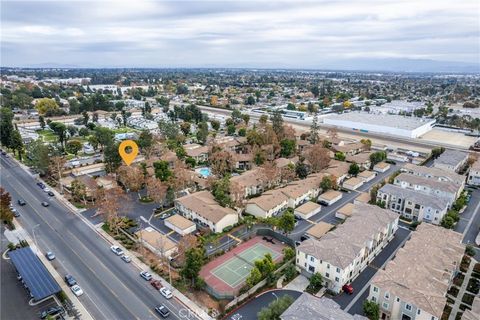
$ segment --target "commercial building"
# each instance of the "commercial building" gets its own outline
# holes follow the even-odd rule
[[[451,170],[457,172],[465,165],[468,159],[469,155],[467,152],[457,151],[459,150],[453,150],[447,149],[436,159],[434,161],[434,167],[439,168],[445,170]]]
[[[446,295],[451,285],[453,277],[456,273],[466,246],[461,243],[462,239],[462,234],[450,230],[428,224],[421,224],[402,248],[398,250],[394,259],[388,262],[385,268],[378,270],[371,283],[368,299],[380,305],[380,319],[431,320],[437,320],[441,318],[447,299]]]
[[[340,305],[331,299],[323,297],[319,298],[305,292],[288,307],[280,317],[283,320],[305,320],[309,319],[326,320],[368,320],[368,318],[358,315],[352,315],[344,311],[340,307]]]
[[[470,168],[467,180],[467,183],[470,185],[479,186],[480,184],[480,161],[478,160],[475,162],[474,162]]]
[[[344,128],[359,132],[365,132],[378,133],[395,136],[410,138],[417,138],[430,131],[437,120],[428,119],[428,120],[412,117],[393,115],[374,114],[359,112],[351,112],[337,115],[334,115],[323,118],[324,123],[330,125]]]
[[[387,208],[402,215],[403,217],[413,221],[424,221],[439,225],[444,215],[448,212],[449,203],[446,199],[433,196],[424,192],[405,188],[396,185],[388,184],[378,190],[377,195],[377,201],[384,202]]]
[[[176,199],[175,202],[175,206],[183,216],[211,229],[214,232],[222,232],[227,227],[232,226],[238,222],[238,215],[234,210],[220,206],[213,197],[209,191],[201,191]]]
[[[319,240],[313,239],[306,240],[297,247],[296,265],[308,276],[317,272],[321,274],[325,282],[325,286],[336,293],[340,292],[343,285],[351,283],[360,273],[391,240],[398,228],[398,214],[376,206],[361,204],[354,207],[352,216],[334,230],[329,232]]]

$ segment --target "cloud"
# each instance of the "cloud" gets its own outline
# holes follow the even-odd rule
[[[190,66],[275,66],[320,67],[328,61],[356,58],[386,58],[427,59],[476,63],[480,60],[479,2],[467,0],[396,0],[294,1],[275,2],[269,1],[154,1],[145,0],[125,1],[26,1],[4,0],[2,4],[1,52],[3,66],[9,65],[18,66],[44,63],[48,61],[85,66],[155,66],[159,67]]]

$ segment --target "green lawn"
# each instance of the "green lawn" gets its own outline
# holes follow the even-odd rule
[[[36,131],[40,136],[44,142],[53,142],[57,141],[57,137],[52,131],[48,130],[39,130],[37,131]]]

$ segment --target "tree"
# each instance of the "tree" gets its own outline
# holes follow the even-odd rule
[[[122,163],[122,159],[118,151],[120,143],[108,143],[104,149],[104,158],[105,168],[108,173],[114,173],[119,168]]]
[[[78,131],[77,127],[76,127],[72,125],[68,125],[67,127],[67,131],[68,131],[70,137],[76,136],[75,135]]]
[[[66,161],[65,157],[61,156],[54,156],[50,158],[50,163],[48,169],[48,171],[50,175],[56,182],[60,187],[62,187],[61,180],[64,168]],[[61,188],[61,192],[63,193],[63,191]]]
[[[145,151],[150,149],[153,145],[153,137],[151,133],[147,130],[142,130],[137,141],[139,148]]]
[[[187,251],[188,251],[199,246],[199,242],[197,237],[191,234],[187,234],[182,237],[178,243],[177,247],[177,251],[176,262],[180,265],[184,265],[186,261],[186,255]]]
[[[218,148],[218,146],[211,146],[209,154],[209,160],[211,168],[213,174],[219,176],[223,176],[228,173],[230,173],[234,170],[235,166],[235,160],[233,156],[230,152]]]
[[[114,142],[114,136],[115,136],[113,131],[105,127],[96,127],[94,131],[94,136],[95,136],[97,140],[99,145],[101,146],[102,150],[108,145],[112,145]]]
[[[336,160],[343,161],[345,161],[346,157],[344,153],[342,152],[336,152],[334,156]]]
[[[11,137],[11,144],[10,146],[13,150],[15,155],[15,151],[17,151],[18,155],[20,161],[22,161],[22,156],[24,149],[23,139],[22,138],[20,133],[18,130],[14,130]]]
[[[270,303],[268,307],[264,307],[257,315],[257,320],[280,320],[282,315],[295,300],[289,295],[285,295]]]
[[[295,140],[285,139],[283,139],[280,143],[281,149],[280,153],[282,157],[289,157],[294,154],[296,144]]]
[[[348,172],[350,175],[357,176],[360,171],[360,167],[356,163],[352,163],[349,168]]]
[[[194,168],[196,165],[196,161],[195,159],[191,157],[187,157],[185,160],[185,162],[190,168]]]
[[[235,135],[234,134],[236,130],[236,129],[235,125],[231,124],[227,126],[227,134],[231,136],[231,135]]]
[[[172,139],[176,140],[178,138],[179,134],[179,128],[175,123],[166,121],[164,120],[160,120],[158,124],[159,128],[159,131],[162,137],[166,139]]]
[[[124,166],[119,167],[117,171],[117,178],[120,183],[127,189],[134,192],[138,192],[142,188],[144,181],[144,177],[142,172],[140,168],[135,166],[128,166],[122,165]]]
[[[363,311],[366,316],[371,320],[377,320],[380,318],[380,314],[379,305],[373,301],[365,300],[363,304]]]
[[[283,133],[283,118],[280,112],[278,110],[274,112],[271,118],[272,124],[273,129],[278,138],[282,137]]]
[[[14,215],[10,207],[11,203],[11,197],[9,193],[2,187],[0,187],[0,219],[6,223],[10,225],[11,225],[14,217]]]
[[[81,182],[75,179],[71,184],[70,190],[74,201],[82,201],[86,206],[86,194],[87,196],[86,189],[86,185]]]
[[[159,204],[163,204],[164,201],[167,193],[167,189],[168,189],[167,185],[163,183],[159,179],[152,177],[151,177],[146,180],[146,182],[147,196],[151,199],[156,203]]]
[[[438,147],[433,149],[432,148],[431,155],[433,159],[435,159],[439,157],[445,150],[446,149],[442,147]]]
[[[190,128],[191,124],[187,122],[182,122],[180,125],[180,129],[183,133],[184,135],[188,135],[190,132]]]
[[[246,104],[249,105],[254,105],[256,102],[255,98],[252,96],[248,96],[246,100]]]
[[[50,122],[49,126],[55,134],[56,135],[58,136],[60,144],[61,144],[63,148],[66,137],[66,126],[64,123],[58,122]]]
[[[160,160],[162,161],[157,161],[153,163],[153,165],[155,172],[155,177],[163,182],[167,181],[172,175],[173,174],[169,167],[169,163],[166,161]]]
[[[241,112],[237,109],[234,109],[231,114],[231,118],[232,118],[234,124],[239,124],[242,120],[242,116]]]
[[[370,157],[371,165],[372,167],[378,163],[386,159],[386,152],[384,151],[377,151],[379,152],[375,152],[371,154],[370,155],[369,159]]]
[[[102,188],[99,190],[96,203],[97,207],[97,214],[101,214],[104,218],[110,229],[114,234],[118,234],[119,230],[122,226],[123,220],[120,215],[120,211],[126,211],[126,206],[128,206],[130,198],[126,195],[120,187],[115,187],[108,190],[105,190]]]
[[[335,189],[336,187],[336,182],[333,176],[326,176],[324,177],[323,177],[321,182],[320,184],[320,188],[321,188],[323,192],[325,192],[331,189]]]
[[[250,116],[247,114],[242,114],[242,118],[246,126],[248,126],[249,120],[250,120]]]
[[[85,110],[83,113],[82,111],[83,121],[83,125],[87,126],[89,119],[89,115]]]
[[[306,287],[306,291],[313,294],[318,292],[321,289],[323,281],[322,275],[320,273],[316,272],[311,276],[309,280],[309,284],[307,288]]]
[[[48,113],[50,113],[49,114],[57,112],[59,110],[59,106],[58,105],[54,99],[44,98],[38,100],[35,106],[35,107],[40,115],[44,115]]]
[[[8,148],[12,146],[11,145],[12,134],[14,130],[13,123],[12,124],[13,118],[13,112],[8,108],[4,107],[0,109],[0,141],[2,145],[3,146]]]
[[[26,150],[26,163],[37,171],[38,171],[41,176],[43,176],[47,173],[49,165],[50,160],[49,156],[50,152],[50,148],[46,145],[39,139],[34,141],[33,141],[28,144]]]
[[[313,172],[318,172],[327,167],[330,162],[330,153],[329,149],[325,148],[321,145],[320,144],[316,144],[309,148],[305,155],[305,158],[309,163]]]
[[[216,131],[218,131],[220,128],[220,122],[217,120],[212,120],[210,121],[212,128]]]
[[[308,175],[309,172],[308,168],[306,164],[302,162],[298,162],[295,168],[296,175],[301,179],[305,179]]]
[[[260,116],[259,121],[260,124],[264,125],[266,124],[268,120],[268,116],[264,114]]]
[[[278,223],[278,227],[282,230],[287,234],[291,232],[295,227],[295,217],[291,209],[285,211],[284,214],[279,217]]]
[[[67,152],[75,155],[75,157],[82,148],[83,148],[83,144],[80,141],[76,140],[71,140],[67,142],[66,146],[66,150]]]
[[[180,274],[184,280],[190,280],[190,286],[195,286],[195,284],[199,279],[199,273],[205,261],[205,252],[204,248],[200,248],[196,247],[197,248],[192,248],[186,251],[185,254],[186,258],[185,263],[183,267],[180,272]]]
[[[294,258],[296,254],[295,255],[295,250],[290,247],[286,247],[282,250],[284,255],[283,259],[284,261],[288,261]]]
[[[320,141],[319,134],[319,130],[320,128],[318,124],[318,112],[316,112],[313,119],[312,124],[310,128],[310,132],[309,141],[310,143],[315,145],[316,144]]]
[[[365,150],[370,150],[372,145],[372,143],[370,139],[361,139],[360,143],[361,142],[363,146],[364,151]]]
[[[42,130],[44,130],[46,126],[46,124],[43,116],[40,115],[39,118],[39,123]]]
[[[226,207],[230,206],[232,201],[230,195],[230,183],[229,176],[227,175],[221,179],[214,181],[213,185],[212,186],[212,194],[217,202],[218,202],[220,206]]]
[[[261,281],[262,277],[262,275],[258,268],[254,267],[255,268],[251,269],[250,274],[246,279],[246,283],[250,288],[257,284],[257,283]]]
[[[200,143],[205,144],[207,140],[208,134],[208,125],[207,123],[203,121],[198,124],[196,135],[197,139]]]

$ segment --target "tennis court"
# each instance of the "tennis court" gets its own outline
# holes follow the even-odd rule
[[[234,256],[210,272],[215,276],[233,288],[245,281],[254,265],[254,261],[264,259],[265,254],[269,253],[275,262],[275,259],[281,254],[277,252],[261,243],[257,243],[254,245],[239,253],[234,253]]]

